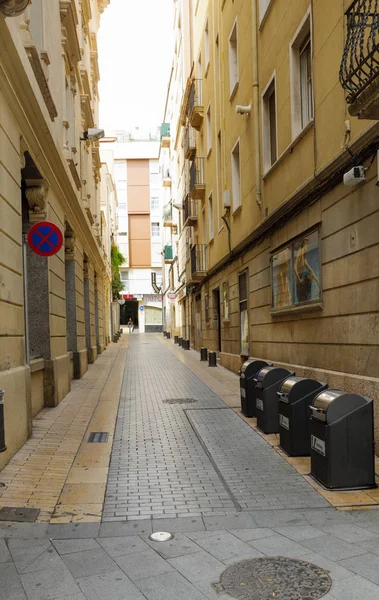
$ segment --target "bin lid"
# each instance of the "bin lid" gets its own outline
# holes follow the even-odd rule
[[[355,410],[366,405],[372,401],[371,399],[355,394],[348,394],[342,391],[329,389],[324,391],[317,395],[313,402],[316,411],[312,411],[312,416],[319,420],[325,421],[329,424],[343,417],[348,415]]]
[[[257,376],[257,381],[262,383],[263,387],[268,387],[294,374],[286,369],[281,368],[272,366],[267,366],[260,370]]]
[[[259,370],[266,366],[268,366],[272,363],[267,363],[266,361],[254,359],[249,359],[244,362],[244,363],[241,368],[241,373],[245,373],[245,375],[253,376],[254,374],[258,373]]]
[[[278,394],[280,398],[286,397],[291,402],[295,402],[302,398],[308,397],[313,394],[320,393],[321,390],[327,388],[327,384],[311,379],[302,377],[292,376],[284,380],[279,390]],[[311,398],[309,398],[309,402],[311,402]]]

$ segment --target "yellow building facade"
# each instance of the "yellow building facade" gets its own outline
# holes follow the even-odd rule
[[[32,419],[43,407],[57,405],[70,390],[72,377],[80,378],[111,338],[111,288],[110,241],[114,227],[112,216],[117,202],[109,185],[101,187],[101,166],[98,145],[88,133],[98,126],[98,70],[96,37],[101,15],[109,0],[33,0],[33,4],[26,0],[0,1],[0,254],[0,388],[4,390],[5,436],[7,450],[0,454],[0,469],[20,447],[31,433]],[[64,244],[58,253],[48,259],[33,253],[27,244],[27,235],[32,225],[42,221],[52,221],[64,235]]]
[[[172,335],[188,338],[196,349],[204,346],[219,353],[220,363],[236,371],[247,355],[268,360],[304,375],[327,381],[330,386],[373,397],[379,411],[378,329],[379,247],[378,170],[379,127],[369,98],[349,108],[350,100],[340,81],[340,69],[348,60],[349,21],[345,14],[349,10],[367,10],[367,2],[335,2],[300,0],[193,0],[187,15],[183,12],[175,19],[177,36],[184,40],[190,60],[189,72],[182,85],[180,114],[176,121],[171,119],[169,92],[165,121],[171,124],[170,155],[178,176],[171,203],[182,202],[177,238],[171,243],[177,248],[178,271],[186,275],[174,283],[177,293],[175,313],[181,316],[169,325]],[[173,286],[169,278],[172,265],[166,265],[166,291]],[[195,148],[187,148],[192,126],[195,130]],[[173,76],[171,86],[180,84]],[[178,2],[175,11],[184,11]],[[344,185],[343,174],[349,174]]]

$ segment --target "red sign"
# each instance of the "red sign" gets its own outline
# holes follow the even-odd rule
[[[28,236],[28,242],[31,249],[38,255],[47,257],[56,254],[61,249],[63,242],[63,235],[59,228],[54,224],[50,222],[38,222],[30,230]]]

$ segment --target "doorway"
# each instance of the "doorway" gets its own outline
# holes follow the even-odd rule
[[[121,306],[120,315],[120,319],[121,325],[126,325],[130,317],[133,319],[134,329],[138,329],[138,300],[126,300],[125,305]]]
[[[219,288],[212,291],[213,297],[213,329],[217,332],[216,337],[216,342],[217,346],[216,351],[221,352],[222,335],[221,328],[221,303],[220,292]]]

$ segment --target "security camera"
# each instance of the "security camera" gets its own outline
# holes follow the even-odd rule
[[[251,113],[251,104],[247,106],[239,105],[236,106],[236,110],[237,114],[246,115],[250,115]]]
[[[353,187],[357,185],[366,180],[366,176],[365,174],[366,168],[362,166],[358,166],[351,169],[351,170],[344,174],[343,179],[344,185],[349,187]]]
[[[105,136],[105,133],[103,129],[95,128],[91,128],[84,132],[83,139],[86,140],[93,142],[99,140]]]

